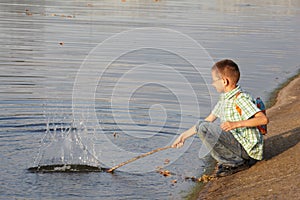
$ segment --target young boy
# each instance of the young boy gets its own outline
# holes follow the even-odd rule
[[[203,120],[201,120],[194,126],[180,135],[174,142],[172,146],[174,148],[178,148],[182,146],[187,138],[197,133],[204,144],[211,150],[210,152],[212,156],[218,163],[216,175],[218,177],[226,176],[248,168],[263,158],[263,138],[256,126],[268,124],[268,119],[264,113],[254,104],[254,100],[249,94],[242,90],[238,83],[240,76],[238,65],[231,60],[226,59],[218,62],[212,67],[212,84],[220,94],[220,98],[210,115]],[[213,123],[218,117],[221,121],[221,125]]]

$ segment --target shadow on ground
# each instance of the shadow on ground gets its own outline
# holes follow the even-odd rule
[[[295,145],[300,142],[300,127],[277,135],[266,139],[265,142],[264,154],[265,160],[268,160],[282,153]]]

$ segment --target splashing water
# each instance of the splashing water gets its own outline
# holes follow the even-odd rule
[[[94,154],[90,152],[84,144],[82,137],[89,135],[87,130],[82,121],[79,128],[75,127],[74,123],[66,124],[61,123],[60,126],[54,123],[50,123],[48,119],[46,128],[46,132],[41,145],[39,153],[34,162],[34,166],[29,168],[30,171],[39,172],[37,171],[48,172],[72,172],[77,171],[101,171],[100,163]]]

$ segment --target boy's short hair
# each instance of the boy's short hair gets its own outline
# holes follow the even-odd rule
[[[213,66],[212,70],[217,70],[218,74],[223,77],[226,77],[230,79],[235,83],[238,83],[240,77],[240,73],[238,65],[233,61],[229,59],[226,59],[219,61]]]

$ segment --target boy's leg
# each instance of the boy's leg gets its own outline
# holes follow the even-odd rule
[[[220,164],[224,164],[230,166],[236,166],[244,164],[246,160],[250,159],[250,158],[244,149],[238,141],[234,137],[230,132],[226,132],[221,129],[220,126],[214,123],[203,121],[199,121],[196,127],[197,132],[199,136],[202,141],[206,146],[206,147],[210,149],[212,157]]]

